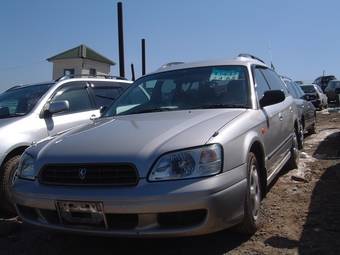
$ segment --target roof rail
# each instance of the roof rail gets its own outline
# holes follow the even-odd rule
[[[172,66],[182,64],[185,62],[170,62],[166,64],[164,64],[164,65],[160,67],[160,69],[163,68]]]
[[[128,80],[128,79],[124,77],[118,76],[105,75],[104,77],[107,79],[111,79],[124,80]]]
[[[287,79],[292,81],[292,79],[286,76],[280,75],[279,74],[280,78]]]
[[[124,77],[116,76],[106,75],[88,74],[73,74],[69,75],[65,75],[58,78],[54,81],[60,81],[72,78],[80,78],[84,77],[93,78],[99,78],[123,80],[128,80]]]
[[[10,88],[5,91],[6,92],[17,89],[18,88],[20,88],[24,86],[24,84],[18,84],[20,85],[16,85]]]
[[[239,57],[244,57],[254,59],[259,61],[265,64],[265,62],[259,58],[253,55],[245,53],[242,53],[237,56]]]

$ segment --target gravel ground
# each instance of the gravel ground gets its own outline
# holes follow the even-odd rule
[[[340,109],[333,107],[317,112],[318,134],[307,136],[305,140],[305,146],[301,151],[299,168],[291,171],[282,171],[271,186],[266,198],[262,202],[262,227],[253,235],[240,235],[227,230],[209,235],[183,238],[149,239],[114,238],[77,235],[55,232],[34,227],[22,222],[16,217],[10,218],[0,214],[0,254],[4,255],[79,254],[97,254],[134,255],[138,254],[147,255],[218,255],[227,254],[231,255],[244,254],[307,254],[340,254],[340,222],[339,218],[340,208]]]

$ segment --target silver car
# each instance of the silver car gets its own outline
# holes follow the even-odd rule
[[[261,200],[266,194],[268,186],[283,167],[296,168],[299,157],[297,135],[299,124],[297,106],[278,75],[260,60],[250,54],[240,54],[237,58],[189,63],[169,63],[157,70],[138,79],[109,106],[101,117],[89,125],[46,139],[32,146],[22,155],[16,178],[12,187],[12,195],[18,215],[25,221],[37,225],[63,231],[92,234],[133,237],[169,237],[207,234],[234,226],[235,230],[247,233],[254,233],[260,225],[261,213]]]
[[[0,94],[0,192],[0,211],[10,214],[16,214],[10,195],[10,189],[13,177],[19,163],[20,156],[31,143],[56,134],[66,129],[77,126],[90,123],[92,119],[100,117],[100,107],[109,104],[125,89],[133,82],[113,77],[75,77],[65,76],[55,81],[28,85],[22,85],[16,86]]]
[[[289,78],[284,76],[280,76],[284,83],[285,83],[288,90],[293,97],[296,103],[298,108],[299,118],[301,126],[299,130],[298,141],[299,149],[302,149],[304,145],[304,133],[314,134],[317,133],[316,120],[316,109],[312,103],[308,100],[309,98],[301,88],[298,84]]]

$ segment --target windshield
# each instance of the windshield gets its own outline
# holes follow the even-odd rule
[[[306,93],[315,93],[316,91],[314,86],[313,85],[310,85],[306,86],[301,86],[302,90]]]
[[[107,110],[101,117],[129,114],[134,114],[148,112],[154,112],[187,109],[212,108],[236,108],[234,107],[246,108],[250,108],[250,101],[247,69],[242,66],[218,66],[214,67],[207,67],[184,69],[154,74],[145,76],[139,79],[128,88]]]
[[[53,84],[44,84],[40,85],[23,87],[16,89],[9,90],[1,94],[0,95],[0,118],[4,118],[8,117],[25,115],[31,111],[31,110],[40,99]]]

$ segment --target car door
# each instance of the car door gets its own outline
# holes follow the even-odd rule
[[[305,127],[310,127],[314,122],[315,108],[313,104],[309,101],[305,99],[305,94],[301,87],[296,84],[297,83],[292,82],[296,91],[298,94],[300,99],[301,99],[303,110],[305,123]]]
[[[48,132],[49,135],[53,135],[61,131],[66,130],[70,128],[84,124],[90,123],[94,118],[99,117],[99,109],[95,109],[91,101],[89,96],[87,83],[83,81],[79,82],[71,82],[56,91],[50,101],[50,103],[59,101],[64,100],[68,101],[69,105],[69,109],[65,111],[58,113],[54,114],[50,117],[45,118],[45,121]]]
[[[294,131],[294,120],[292,112],[292,104],[295,104],[293,99],[289,94],[285,86],[277,74],[270,69],[259,67],[255,69],[255,78],[257,86],[257,91],[259,99],[261,98],[265,89],[272,90],[283,90],[287,98],[283,102],[262,108],[263,113],[267,118],[265,136],[263,136],[264,142],[266,144],[267,166],[267,173],[269,177],[271,173],[275,172],[289,151],[291,144],[290,142],[292,134]]]
[[[96,81],[92,81],[90,86],[89,87],[91,96],[96,109],[100,109],[100,107],[107,106],[108,106],[113,103],[113,102],[123,91],[123,89],[120,83],[116,82],[108,82]]]

